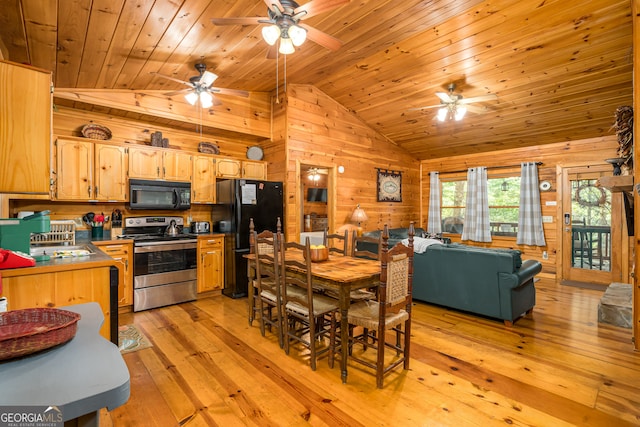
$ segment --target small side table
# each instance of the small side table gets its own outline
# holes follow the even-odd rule
[[[99,304],[93,302],[59,308],[81,314],[76,336],[68,342],[55,348],[13,360],[0,362],[0,406],[56,406],[61,410],[65,426],[99,426],[99,412],[101,408],[113,409],[126,403],[130,394],[130,377],[128,369],[117,347],[99,334],[99,329],[105,320]]]

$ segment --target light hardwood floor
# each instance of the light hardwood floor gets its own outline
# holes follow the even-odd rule
[[[329,369],[325,358],[319,360],[317,372],[311,371],[306,358],[294,350],[288,357],[278,346],[274,334],[261,337],[257,321],[251,328],[247,322],[246,299],[233,300],[224,296],[209,298],[195,302],[121,316],[121,323],[134,323],[153,342],[153,347],[123,355],[131,373],[131,397],[125,405],[110,412],[101,412],[102,426],[224,426],[247,425],[270,426],[477,426],[504,425],[549,426],[609,426],[640,425],[640,353],[633,351],[631,330],[597,323],[597,308],[602,292],[557,285],[543,279],[537,283],[537,303],[533,315],[517,321],[512,329],[500,322],[416,302],[414,306],[410,371],[397,370],[386,377],[384,390],[375,389],[375,376],[350,363],[348,384],[341,384],[339,368]]]

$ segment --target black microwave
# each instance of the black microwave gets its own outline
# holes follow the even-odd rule
[[[134,179],[130,179],[130,209],[161,210],[183,210],[190,209],[191,193],[191,184],[188,182],[176,182]]]

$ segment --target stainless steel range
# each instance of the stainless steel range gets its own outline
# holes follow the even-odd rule
[[[133,311],[139,311],[183,302],[195,300],[197,292],[197,236],[183,233],[184,222],[182,217],[126,217],[122,238],[129,238],[134,240],[134,263],[133,267],[134,281],[134,300]]]

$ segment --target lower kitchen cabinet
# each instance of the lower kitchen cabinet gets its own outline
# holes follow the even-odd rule
[[[224,240],[222,234],[217,236],[200,236],[198,239],[198,247],[197,251],[198,255],[197,276],[197,291],[199,293],[223,289],[224,281]]]
[[[120,307],[133,305],[133,243],[115,243],[94,241],[92,243],[114,259],[118,263],[117,266],[119,272],[118,277],[118,306]]]

